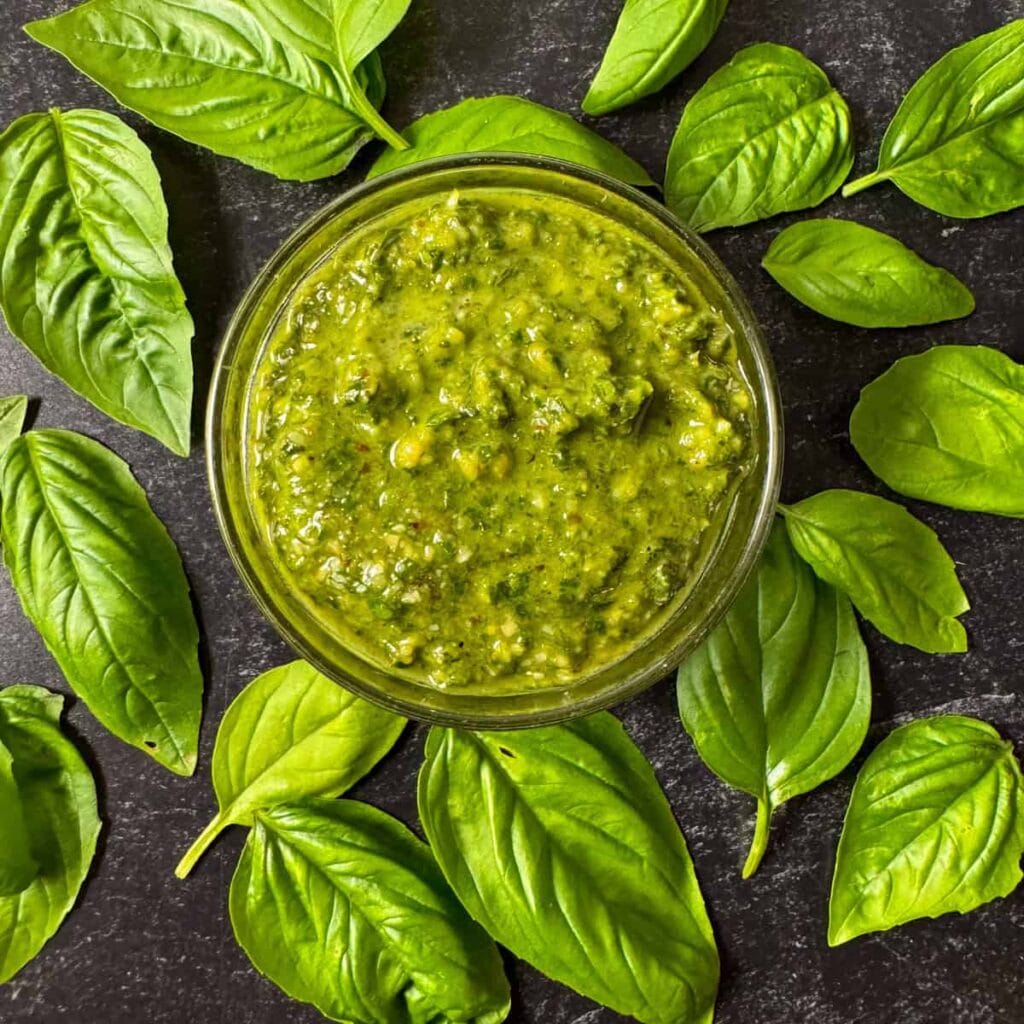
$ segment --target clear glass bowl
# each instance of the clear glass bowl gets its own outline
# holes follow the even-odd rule
[[[360,695],[407,716],[469,728],[513,728],[545,724],[590,713],[619,703],[664,677],[683,660],[721,619],[757,561],[772,523],[781,473],[782,430],[776,378],[762,335],[738,286],[708,247],[662,206],[634,189],[600,173],[551,159],[501,153],[432,160],[376,178],[351,190],[310,219],[279,250],[246,293],[230,325],[214,371],[207,416],[207,460],[215,513],[229,553],[264,614],[300,655],[328,676]],[[709,531],[699,567],[685,592],[627,655],[564,686],[496,693],[438,689],[355,651],[325,625],[293,591],[277,567],[270,545],[258,527],[246,485],[249,396],[254,371],[271,329],[296,284],[352,231],[407,201],[477,188],[521,190],[566,198],[619,220],[661,248],[724,314],[735,334],[740,362],[753,398],[753,452],[750,466]]]

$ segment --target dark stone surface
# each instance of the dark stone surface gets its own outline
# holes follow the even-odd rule
[[[34,422],[78,429],[102,440],[128,459],[182,550],[201,614],[207,693],[199,772],[193,780],[177,779],[106,733],[79,703],[72,701],[68,722],[100,778],[105,827],[99,856],[79,904],[37,960],[0,992],[0,1019],[8,1024],[115,1024],[143,1020],[156,1024],[297,1024],[321,1019],[259,978],[233,940],[224,905],[227,885],[243,835],[237,829],[217,844],[186,884],[173,879],[172,867],[214,809],[207,770],[216,727],[229,700],[254,674],[288,659],[290,652],[261,618],[231,569],[210,512],[200,444],[187,462],[108,420],[47,375],[24,349],[3,335],[0,392],[34,395]],[[779,813],[768,856],[752,882],[738,877],[753,823],[753,802],[718,783],[698,761],[677,719],[671,687],[665,682],[621,710],[626,725],[656,766],[688,838],[717,931],[724,964],[719,1024],[1018,1024],[1024,1020],[1024,891],[965,916],[921,922],[831,951],[824,945],[826,905],[835,844],[854,769]],[[792,501],[832,485],[884,492],[851,451],[845,426],[858,390],[897,358],[941,342],[988,343],[1024,359],[1024,211],[975,222],[945,220],[883,186],[846,203],[835,198],[823,208],[888,230],[970,283],[979,311],[965,322],[924,330],[872,332],[839,326],[797,306],[758,269],[760,257],[777,230],[797,217],[711,235],[710,241],[742,283],[765,327],[779,369],[788,433],[785,496]],[[886,122],[911,81],[951,45],[1024,14],[1023,0],[845,0],[733,0],[724,25],[704,57],[660,95],[601,121],[600,129],[659,174],[682,105],[704,79],[742,45],[766,39],[797,46],[824,66],[852,105],[857,124],[858,171],[869,170]],[[616,17],[619,0],[414,0],[412,13],[384,50],[395,124],[471,95],[508,91],[575,112]],[[1024,524],[915,504],[912,510],[937,529],[958,563],[972,603],[970,654],[939,659],[896,646],[865,626],[874,675],[875,707],[870,746],[900,720],[946,710],[978,714],[1024,745],[1024,592],[1018,567]],[[231,310],[260,265],[306,216],[362,177],[373,155],[368,151],[340,178],[311,185],[285,183],[193,147],[126,115],[155,153],[168,197],[176,262],[197,321],[197,437],[212,359]],[[70,6],[65,0],[8,0],[0,11],[0,123],[51,105],[116,107],[100,90],[18,32],[21,22]],[[512,963],[516,1024],[607,1024],[620,1018]],[[0,584],[0,622],[5,633],[3,680],[37,682],[67,693],[67,686],[25,619],[5,578]],[[355,793],[415,823],[414,782],[423,736],[418,727]]]

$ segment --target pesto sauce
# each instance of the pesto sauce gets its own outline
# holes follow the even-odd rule
[[[529,192],[480,190],[410,203],[351,236],[299,284],[269,337],[257,367],[250,399],[248,487],[255,507],[286,577],[330,628],[366,656],[437,686],[494,690],[563,685],[628,653],[692,579],[717,513],[748,463],[751,398],[738,365],[732,330],[676,266],[634,231],[578,204]]]

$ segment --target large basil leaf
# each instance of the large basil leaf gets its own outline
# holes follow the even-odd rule
[[[795,49],[764,42],[743,49],[705,83],[687,105],[670,147],[665,188],[668,205],[696,231],[746,224],[784,212],[817,206],[839,188],[853,163],[850,115],[846,104],[822,70]]]
[[[888,179],[918,203],[948,216],[966,218],[982,217],[1024,204],[1024,18],[955,48],[933,65],[913,86],[901,104],[883,139],[877,171],[847,184],[843,194],[848,196]]]
[[[21,433],[27,412],[27,396],[14,396],[0,399],[0,456]]]
[[[686,844],[649,764],[610,714],[601,714],[565,725],[521,731],[475,733],[436,728],[430,732],[419,782],[419,814],[437,860],[462,903],[496,940],[552,978],[605,1005],[648,1024],[711,1024],[720,968],[715,943]]]
[[[408,10],[410,0],[333,0],[338,76],[346,91],[350,107],[370,126],[377,135],[399,150],[408,148],[408,142],[384,121],[358,80],[357,69],[395,29]]]
[[[0,690],[0,740],[12,756],[14,775],[22,800],[31,847],[40,870],[28,887],[17,895],[0,897],[0,984],[9,981],[43,948],[73,905],[92,861],[100,829],[95,785],[90,770],[72,743],[62,733],[59,722],[63,699],[35,686],[13,686]]]
[[[178,454],[188,455],[193,383],[191,349],[193,326],[173,267],[167,239],[168,216],[157,172],[147,149],[129,127],[112,115],[94,110],[53,111],[21,117],[0,138],[0,302],[10,329],[49,370],[111,417],[154,436]]]
[[[963,509],[1024,518],[1024,368],[999,351],[981,346],[939,346],[919,355],[899,359],[886,373],[864,388],[851,417],[850,434],[853,445],[872,471],[890,487],[905,495]]]
[[[119,738],[140,748],[176,774],[190,775],[195,768],[203,684],[197,657],[198,633],[178,552],[125,463],[98,443],[70,431],[31,431],[11,443],[0,465],[3,555],[23,608],[73,688],[99,720]]]
[[[782,231],[771,244],[762,264],[769,274],[798,301],[829,318],[862,327],[901,327],[935,323],[969,315],[976,307],[971,293],[952,273],[928,263],[893,237],[854,222],[835,218],[801,221]]]
[[[24,890],[39,873],[39,865],[32,853],[30,835],[27,827],[22,799],[14,772],[13,756],[0,739],[0,833],[3,841],[0,845],[0,898],[16,894]]]
[[[213,754],[212,781],[220,810],[183,858],[175,874],[183,879],[217,835],[230,824],[251,824],[255,811],[310,796],[338,796],[364,775],[391,749],[406,724],[406,720],[359,698],[331,681],[303,661],[296,661],[263,673],[247,686],[230,705],[220,725]]]
[[[26,31],[36,40],[57,51],[123,103],[157,125],[185,139],[286,179],[309,180],[328,176],[342,170],[371,135],[362,118],[353,113],[339,71],[296,45],[295,38],[276,39],[242,0],[206,0],[200,5],[177,0],[91,0],[65,13],[26,25]],[[369,80],[365,87],[373,104],[381,100],[378,66],[367,65]]]
[[[766,851],[773,812],[785,802],[831,779],[849,763],[863,742],[869,723],[871,698],[868,659],[850,603],[844,595],[820,579],[796,556],[781,524],[776,523],[755,576],[745,586],[723,622],[678,670],[677,689],[681,719],[702,760],[720,779],[757,799],[757,823],[742,877],[751,877]]]
[[[957,618],[971,607],[958,580],[954,563],[934,531],[897,504],[873,495],[847,490],[829,490],[790,506],[780,505],[793,546],[821,578],[846,593],[860,613],[888,637],[930,653],[964,652],[967,648],[967,635]]]
[[[627,0],[597,73],[582,104],[582,110],[591,115],[605,114],[659,91],[693,62],[711,41],[723,18],[729,0]]]
[[[369,177],[435,157],[485,151],[532,154],[559,158],[587,166],[632,184],[647,186],[654,184],[645,170],[622,151],[566,114],[515,96],[494,96],[468,99],[452,107],[426,115],[409,126],[404,133],[412,146],[403,152],[387,151],[372,166]]]
[[[462,909],[447,886],[428,848],[401,824],[377,809],[351,801],[312,800],[259,811],[231,884],[230,911],[236,937],[258,970],[293,998],[315,1005],[327,1018],[358,1024],[499,1024],[509,1011],[509,988],[496,947]]]
[[[1011,746],[987,723],[961,716],[940,716],[914,721],[893,731],[871,754],[858,775],[847,811],[837,854],[829,908],[829,944],[835,946],[868,932],[886,930],[918,918],[933,918],[955,911],[964,913],[1014,890],[1022,878],[1020,863],[1024,850],[1024,780]]]

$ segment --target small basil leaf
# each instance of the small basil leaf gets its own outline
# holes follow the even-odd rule
[[[404,131],[412,147],[403,152],[389,151],[384,153],[371,168],[368,178],[434,157],[484,151],[532,154],[559,158],[592,168],[629,183],[646,186],[654,183],[643,168],[619,149],[566,114],[514,96],[494,96],[468,99],[450,108],[425,115]]]
[[[24,396],[14,396],[0,399],[0,456],[21,433],[23,428],[27,412],[28,399]]]
[[[613,1009],[647,1024],[711,1024],[720,968],[715,943],[686,844],[649,764],[610,714],[601,714],[565,725],[512,732],[475,733],[432,728],[419,781],[419,814],[437,861],[462,903],[496,940],[548,976]]]
[[[23,892],[39,872],[39,866],[31,851],[31,841],[26,822],[22,799],[14,772],[13,757],[0,738],[0,824],[3,841],[0,845],[0,898]]]
[[[665,187],[667,203],[691,227],[700,232],[749,223],[785,212],[816,206],[835,192],[846,178],[853,161],[850,115],[846,104],[820,68],[794,49],[764,42],[740,51],[705,83],[687,105],[670,147]]]
[[[408,142],[385,122],[361,86],[356,75],[357,68],[394,30],[407,12],[411,0],[333,0],[338,77],[345,89],[349,105],[373,130],[376,134],[394,148],[400,150],[408,149]]]
[[[582,110],[591,115],[605,114],[659,91],[693,62],[711,41],[724,16],[728,0],[627,0],[597,73],[582,104]]]
[[[231,884],[229,903],[235,935],[257,969],[291,997],[313,1005],[328,1018],[362,1024],[498,1024],[509,1012],[509,988],[496,947],[462,909],[448,888],[428,848],[395,819],[369,806],[351,801],[312,800],[259,811]]]
[[[1012,749],[991,726],[974,718],[940,716],[914,721],[893,731],[871,754],[858,775],[846,815],[837,854],[829,908],[829,945],[836,946],[865,933],[886,930],[916,919],[933,918],[953,911],[964,913],[1013,891],[1021,880],[1020,860],[1024,852],[1024,780]]]
[[[883,138],[877,171],[848,184],[842,194],[850,196],[881,181],[890,180],[914,201],[950,217],[978,218],[1024,205],[1024,19],[1020,19],[953,49],[927,70],[906,95]]]
[[[938,346],[924,353],[898,360],[887,372],[863,389],[850,421],[850,438],[859,455],[878,477],[900,494],[962,509],[1024,518],[1024,368],[997,350],[979,346]]]
[[[953,274],[930,264],[889,235],[849,221],[834,219],[800,221],[779,233],[761,263],[771,276],[800,302],[828,318],[862,327],[902,327],[935,323],[969,315],[976,308],[972,294]]]
[[[888,637],[930,653],[964,652],[967,648],[966,632],[957,618],[971,607],[957,577],[955,564],[934,531],[897,504],[872,495],[846,490],[829,490],[790,506],[780,506],[793,547],[821,578],[846,593],[860,613]]]
[[[27,888],[16,895],[0,897],[0,984],[7,982],[34,958],[57,929],[73,905],[93,858],[100,829],[95,783],[87,764],[59,727],[62,698],[35,686],[13,686],[0,690],[0,740],[10,753],[33,852],[40,869]]]
[[[320,674],[304,661],[296,661],[265,672],[249,684],[232,702],[220,724],[213,755],[211,777],[220,810],[180,862],[176,874],[183,879],[216,836],[230,824],[251,824],[255,811],[312,796],[339,796],[363,776],[392,748],[406,724],[406,720],[359,698]]]
[[[364,121],[349,109],[349,99],[336,67],[330,66],[294,45],[296,40],[276,39],[246,5],[232,0],[205,0],[201,5],[169,0],[92,0],[62,14],[25,26],[30,37],[58,52],[124,104],[153,123],[189,141],[287,179],[312,181],[341,171],[371,135]]]
[[[195,768],[203,684],[197,657],[198,632],[178,551],[124,462],[98,443],[70,431],[33,430],[12,442],[0,465],[3,554],[21,604],[73,689],[111,732],[177,774],[190,775]]]
[[[0,256],[5,270],[0,282],[0,306],[11,330],[49,370],[107,414],[154,437],[182,456],[188,455],[193,383],[191,349],[193,326],[174,270],[167,238],[168,215],[154,161],[135,133],[115,116],[94,110],[52,111],[47,114],[30,114],[13,123],[0,138]]]
[[[758,800],[757,824],[742,876],[750,877],[758,867],[767,846],[772,812],[791,798],[810,791],[839,773],[859,750],[868,729],[871,699],[868,659],[850,603],[844,595],[820,579],[796,556],[781,524],[776,523],[755,576],[745,586],[723,622],[679,669],[677,687],[680,717],[702,760],[721,780]]]

